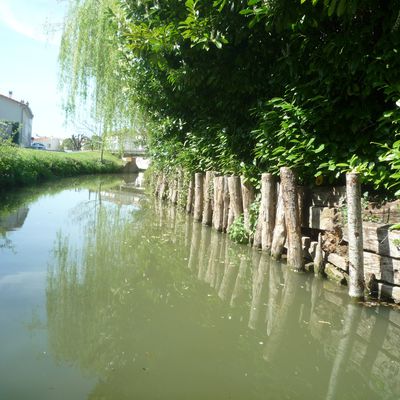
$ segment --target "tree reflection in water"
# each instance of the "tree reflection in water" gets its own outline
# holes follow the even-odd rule
[[[346,294],[335,286],[305,274],[296,274],[256,250],[231,243],[226,237],[165,206],[147,204],[134,211],[127,211],[125,207],[104,203],[96,205],[96,212],[82,217],[82,230],[79,242],[61,231],[54,247],[54,264],[49,267],[47,291],[48,330],[52,352],[59,359],[76,363],[84,370],[101,378],[91,395],[91,399],[166,398],[223,398],[228,393],[234,399],[265,398],[266,392],[273,398],[325,398],[330,399],[374,398],[397,399],[400,381],[395,379],[400,369],[400,356],[398,348],[399,326],[396,311],[362,309],[357,305],[348,304]]]

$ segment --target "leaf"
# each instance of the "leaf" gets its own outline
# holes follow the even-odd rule
[[[346,9],[346,1],[349,1],[347,0],[340,0],[338,7],[336,12],[338,16],[342,16],[344,13]]]
[[[328,16],[332,16],[335,10],[336,6],[337,0],[331,0],[328,10]]]
[[[321,144],[318,148],[314,150],[314,153],[318,154],[318,153],[322,152],[325,148],[325,144]]]

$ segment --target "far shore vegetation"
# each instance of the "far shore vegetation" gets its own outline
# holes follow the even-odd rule
[[[110,154],[104,154],[102,162],[100,151],[91,151],[75,153],[54,152],[20,148],[9,144],[0,144],[0,188],[4,188],[18,186],[33,184],[38,182],[56,178],[69,177],[88,174],[109,173],[121,172],[123,165],[120,159]]]

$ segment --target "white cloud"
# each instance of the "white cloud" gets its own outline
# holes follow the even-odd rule
[[[22,20],[17,19],[13,11],[10,7],[6,2],[0,2],[0,20],[6,25],[13,30],[25,36],[37,41],[53,44],[55,45],[59,43],[59,42],[56,38],[51,36],[44,33],[44,23],[41,29],[38,29]]]

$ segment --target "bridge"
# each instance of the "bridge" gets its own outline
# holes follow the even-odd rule
[[[148,151],[145,149],[135,148],[137,149],[124,149],[123,153],[123,157],[141,157],[146,158],[148,155]]]

